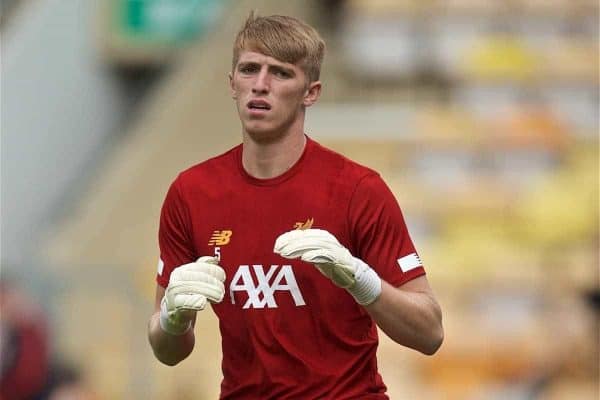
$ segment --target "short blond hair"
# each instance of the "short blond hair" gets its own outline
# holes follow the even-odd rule
[[[321,66],[325,51],[325,43],[315,28],[293,17],[278,15],[259,17],[252,11],[246,20],[244,25],[237,35],[233,48],[233,56],[232,69],[234,69],[239,59],[240,54],[243,50],[254,51],[274,58],[280,61],[297,65],[302,69],[311,82],[319,80]]]

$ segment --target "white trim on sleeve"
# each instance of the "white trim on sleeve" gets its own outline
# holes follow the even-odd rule
[[[422,263],[419,257],[416,253],[412,253],[410,254],[405,256],[398,259],[397,261],[403,273],[404,272],[405,273],[409,271],[418,267],[422,266]]]

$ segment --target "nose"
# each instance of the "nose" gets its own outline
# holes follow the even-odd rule
[[[251,91],[255,94],[264,94],[269,92],[270,88],[270,81],[268,73],[268,69],[263,67],[260,71],[255,80]]]

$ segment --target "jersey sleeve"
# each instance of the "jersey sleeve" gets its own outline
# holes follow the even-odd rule
[[[159,230],[158,236],[160,252],[160,256],[156,280],[159,285],[165,288],[168,284],[171,272],[178,266],[195,261],[195,252],[192,243],[189,215],[179,187],[179,181],[175,180],[171,185],[168,191],[161,210]]]
[[[362,178],[356,188],[351,200],[349,210],[350,235],[355,256],[359,257],[377,271],[381,278],[396,287],[426,273],[410,236],[402,213],[397,201],[389,188],[377,173],[374,172]]]

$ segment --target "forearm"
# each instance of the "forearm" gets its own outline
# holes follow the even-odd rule
[[[181,335],[172,335],[164,331],[160,325],[160,312],[155,312],[150,319],[148,327],[148,335],[150,344],[157,359],[167,365],[172,366],[177,364],[188,356],[192,352],[195,343],[195,339],[193,327]]]
[[[377,324],[391,339],[400,344],[416,350],[428,355],[434,354],[441,345],[443,338],[443,332],[441,311],[438,304],[431,294],[423,292],[406,291],[401,289],[395,288],[388,283],[382,280],[382,293],[376,301],[365,307]]]

